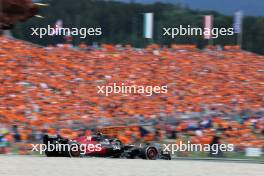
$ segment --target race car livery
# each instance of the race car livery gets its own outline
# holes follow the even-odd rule
[[[128,158],[130,159],[139,158],[151,160],[162,159],[170,160],[171,158],[170,154],[164,153],[159,145],[153,143],[130,145],[126,145],[116,138],[109,138],[101,134],[97,134],[90,136],[83,136],[76,139],[68,139],[64,138],[59,135],[52,136],[46,135],[43,138],[43,143],[47,146],[53,145],[52,150],[49,150],[50,147],[47,147],[45,151],[46,156],[51,157],[99,157],[122,158]]]

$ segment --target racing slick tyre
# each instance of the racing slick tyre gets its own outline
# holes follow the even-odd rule
[[[68,157],[80,157],[81,155],[80,145],[75,142],[69,142],[69,146]]]
[[[159,154],[157,149],[156,148],[152,146],[148,146],[145,150],[145,155],[146,159],[150,160],[154,160],[158,159]]]

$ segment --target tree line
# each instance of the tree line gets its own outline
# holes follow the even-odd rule
[[[44,0],[43,3],[47,3],[51,6],[42,8],[40,14],[44,16],[44,19],[36,18],[32,18],[26,22],[17,24],[13,31],[14,36],[18,38],[42,45],[56,44],[64,41],[63,37],[46,37],[41,39],[36,36],[31,36],[31,27],[46,27],[49,25],[54,25],[58,19],[63,20],[64,26],[69,28],[94,27],[102,27],[103,36],[93,36],[82,39],[76,36],[72,41],[74,45],[84,42],[91,45],[94,42],[100,43],[123,44],[130,44],[136,47],[143,47],[152,42],[164,45],[169,45],[173,43],[186,44],[194,44],[201,48],[205,46],[208,42],[201,36],[179,36],[173,39],[162,35],[164,27],[176,27],[181,25],[185,26],[190,25],[193,27],[203,27],[203,16],[210,14],[214,16],[214,27],[223,28],[229,28],[233,26],[233,16],[227,16],[214,11],[203,11],[193,10],[186,6],[179,4],[176,5],[163,3],[148,4],[128,3],[98,0],[80,0],[76,1],[72,0]],[[257,17],[245,16],[243,22],[243,49],[264,55],[264,17]],[[155,17],[154,26],[154,37],[152,41],[143,38],[143,13],[153,12]],[[236,44],[236,36],[221,36],[214,40],[214,44],[225,45],[232,45]]]

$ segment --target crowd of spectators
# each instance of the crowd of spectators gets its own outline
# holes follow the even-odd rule
[[[204,143],[210,141],[211,137],[220,132],[220,136],[228,142],[233,143],[240,147],[251,146],[263,147],[263,132],[264,124],[263,120],[264,94],[264,57],[256,54],[240,50],[236,47],[227,47],[223,50],[210,47],[204,50],[200,50],[190,45],[174,45],[169,48],[152,45],[144,49],[137,49],[130,46],[121,46],[103,45],[99,47],[93,47],[83,44],[77,47],[65,45],[42,47],[21,41],[7,38],[2,36],[0,40],[0,135],[1,145],[7,145],[8,141],[16,142],[41,139],[43,133],[57,133],[63,131],[72,137],[78,136],[80,131],[88,133],[92,129],[104,126],[132,125],[150,125],[154,130],[154,135],[158,135],[162,138],[180,138],[182,134],[190,134],[192,143]],[[154,94],[150,97],[140,94],[127,95],[119,94],[106,96],[98,93],[97,86],[107,85],[113,83],[124,83],[128,85],[161,86],[168,85],[168,94]],[[130,130],[124,133],[133,136]]]

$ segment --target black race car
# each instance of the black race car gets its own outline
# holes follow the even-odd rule
[[[109,138],[101,134],[98,134],[90,136],[83,136],[76,139],[67,139],[62,137],[58,135],[54,136],[45,135],[42,142],[46,145],[45,152],[46,156],[51,157],[100,157],[123,158],[128,158],[130,159],[139,158],[151,160],[161,159],[170,160],[171,158],[170,154],[164,153],[159,145],[160,144],[154,144],[148,143],[146,144],[128,145],[123,144],[121,141],[115,138]]]

